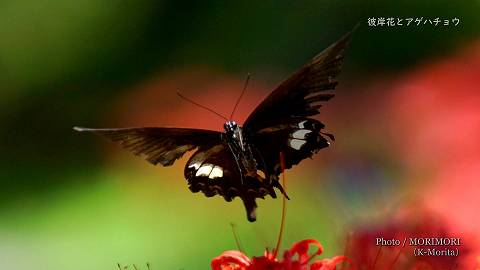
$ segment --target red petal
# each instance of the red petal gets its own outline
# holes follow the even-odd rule
[[[293,244],[289,251],[287,251],[291,254],[285,254],[284,258],[292,256],[295,254],[298,254],[299,262],[306,263],[311,257],[322,254],[323,252],[323,246],[317,240],[313,239],[307,239]],[[314,245],[318,248],[316,252],[313,254],[309,256],[308,254],[309,248],[310,245]]]
[[[250,259],[246,255],[239,251],[233,250],[231,251],[227,251],[223,252],[220,256],[214,258],[211,263],[211,269],[214,270],[232,270],[230,269],[246,270],[251,263]]]
[[[289,268],[285,268],[282,263],[273,258],[268,258],[263,256],[261,257],[253,257],[252,260],[252,264],[250,265],[248,270],[282,270],[291,269]]]
[[[335,270],[338,263],[346,261],[350,264],[350,269],[354,270],[356,269],[353,265],[350,259],[349,259],[345,256],[334,256],[336,257],[324,259],[313,263],[310,268],[312,270]]]

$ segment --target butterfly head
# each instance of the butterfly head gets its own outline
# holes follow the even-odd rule
[[[228,137],[232,139],[235,144],[242,150],[245,151],[245,147],[241,127],[234,121],[228,121],[224,124],[224,128],[226,133]]]
[[[224,124],[224,128],[227,134],[234,134],[238,129],[238,124],[234,121],[228,121]]]

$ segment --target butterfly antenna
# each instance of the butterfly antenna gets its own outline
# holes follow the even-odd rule
[[[230,223],[233,235],[234,235],[234,237],[237,247],[238,250],[245,254],[245,253],[242,246],[241,242],[238,236],[236,224],[234,223]]]
[[[285,194],[283,194],[282,205],[282,212],[280,229],[278,237],[276,246],[274,250],[274,258],[276,258],[280,247],[284,229],[285,225],[286,213],[286,202],[287,198],[286,198]],[[284,190],[286,190],[285,171],[286,166],[285,165],[285,160],[284,153],[280,151],[280,162],[282,174],[282,183]]]
[[[251,75],[252,74],[248,73],[245,82],[244,87],[239,97],[236,102],[232,112],[230,116],[230,120],[232,119],[235,112],[237,108],[239,103],[243,96],[246,90],[250,80]]]
[[[177,90],[177,95],[181,98],[199,107],[209,111],[213,113],[227,121],[228,121],[228,118],[227,118],[221,114],[215,111],[214,110],[200,104],[184,96],[178,91]]]

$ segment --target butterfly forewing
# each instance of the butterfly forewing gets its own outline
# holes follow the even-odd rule
[[[286,120],[293,117],[306,117],[318,114],[319,103],[331,99],[334,95],[333,91],[337,84],[336,76],[340,73],[343,60],[345,48],[350,38],[351,33],[348,33],[338,41],[326,49],[316,56],[286,80],[279,85],[251,114],[244,123],[244,127],[253,132],[272,125],[280,120]]]
[[[195,129],[171,128],[157,128],[153,127],[137,128],[105,129],[100,129],[80,128],[76,127],[75,130],[82,132],[90,132],[98,134],[118,143],[126,149],[135,154],[145,157],[146,160],[155,165],[160,164],[164,166],[170,166],[187,152],[193,150],[198,147],[208,145],[212,145],[221,142],[221,133],[215,131]]]
[[[290,168],[306,158],[310,157],[319,150],[329,145],[327,138],[333,139],[333,135],[320,132],[325,126],[319,121],[309,117],[319,114],[321,103],[330,100],[334,95],[333,91],[337,84],[336,76],[340,73],[345,49],[350,37],[350,32],[338,41],[320,53],[299,70],[277,87],[254,111],[245,122],[244,127],[250,135],[252,142],[261,152],[268,167],[269,172],[275,180],[280,172],[279,152],[285,153],[286,168]]]

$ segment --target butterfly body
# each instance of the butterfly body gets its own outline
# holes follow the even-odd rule
[[[284,169],[289,169],[326,147],[334,140],[333,135],[323,132],[324,124],[311,117],[319,114],[320,103],[327,101],[334,96],[333,91],[337,83],[335,78],[340,72],[345,47],[350,37],[349,33],[316,56],[290,77],[279,85],[250,115],[242,126],[230,120],[225,123],[223,132],[198,129],[150,127],[110,129],[95,129],[74,127],[75,131],[96,133],[118,143],[136,155],[140,155],[154,165],[170,166],[187,152],[195,151],[185,165],[184,174],[191,192],[202,192],[208,197],[220,195],[227,201],[231,201],[236,197],[240,197],[244,203],[249,221],[256,221],[256,199],[269,195],[276,199],[275,188],[287,197],[278,177]]]
[[[244,174],[251,176],[255,176],[257,173],[257,163],[252,151],[252,146],[247,142],[248,135],[244,133],[242,127],[237,124],[233,121],[227,121],[224,125],[225,131],[222,135],[223,140],[228,146],[238,166],[239,170],[241,170],[241,176]]]

